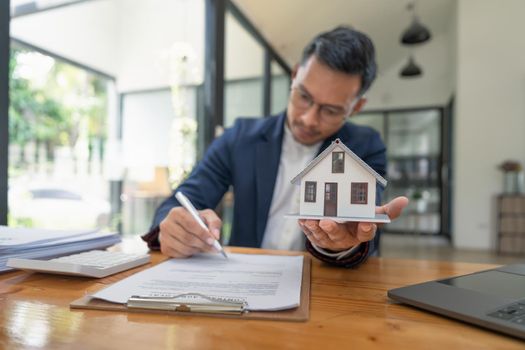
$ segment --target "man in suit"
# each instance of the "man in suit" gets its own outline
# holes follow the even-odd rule
[[[212,143],[202,160],[179,188],[195,205],[209,228],[209,232],[201,228],[172,195],[157,210],[151,231],[143,237],[152,249],[159,248],[164,254],[174,257],[187,257],[202,251],[211,251],[213,240],[220,237],[221,220],[212,209],[216,207],[226,191],[232,186],[234,191],[234,213],[230,245],[279,249],[306,249],[319,259],[337,265],[351,267],[361,263],[378,249],[379,237],[376,224],[364,222],[337,223],[331,220],[294,220],[283,217],[298,208],[299,187],[289,183],[310,161],[334,140],[338,138],[378,173],[384,176],[386,167],[386,149],[378,133],[372,129],[347,122],[347,118],[361,109],[366,101],[364,94],[375,79],[376,71],[375,54],[372,42],[366,35],[347,27],[338,27],[331,31],[318,35],[304,50],[300,64],[294,67],[289,101],[286,111],[279,115],[256,119],[237,119],[236,123]],[[395,220],[407,203],[407,199],[401,196],[376,210]],[[380,204],[381,190],[378,186],[376,204]]]

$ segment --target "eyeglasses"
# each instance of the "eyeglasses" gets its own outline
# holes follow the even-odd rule
[[[334,106],[321,104],[316,103],[310,95],[300,87],[294,86],[291,90],[291,101],[295,108],[302,110],[307,110],[313,106],[318,104],[318,112],[320,119],[324,122],[328,124],[338,124],[342,121],[349,115],[352,110],[356,100],[351,104],[348,110],[341,107]]]

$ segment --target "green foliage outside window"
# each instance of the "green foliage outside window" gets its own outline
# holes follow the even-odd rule
[[[104,141],[106,140],[106,127],[107,103],[106,80],[69,64],[44,56],[29,50],[15,47],[11,49],[9,66],[10,80],[9,133],[10,144],[17,144],[20,151],[17,163],[10,166],[23,168],[27,163],[38,162],[38,158],[44,156],[47,161],[54,161],[54,151],[57,146],[67,146],[73,148],[76,144],[83,129],[87,130],[89,154],[89,160],[94,156],[102,158]],[[24,76],[21,71],[34,68],[24,64],[24,58],[37,56],[46,57],[52,64],[45,77],[45,81],[38,83]],[[43,146],[45,155],[35,152],[35,159],[27,159],[25,155],[25,147],[29,142],[34,142],[37,150]],[[95,142],[99,145],[101,154],[93,156],[92,151]]]

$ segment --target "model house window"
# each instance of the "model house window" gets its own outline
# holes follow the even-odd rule
[[[351,204],[367,204],[368,187],[368,183],[364,182],[365,183],[352,183],[351,186]]]
[[[333,152],[332,155],[332,173],[344,173],[344,152]]]
[[[305,186],[305,202],[316,202],[316,182],[310,181],[306,181]]]

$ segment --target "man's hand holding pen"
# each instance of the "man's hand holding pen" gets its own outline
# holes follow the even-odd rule
[[[185,258],[201,252],[220,252],[226,257],[217,241],[220,237],[220,230],[222,222],[215,212],[210,209],[195,212],[196,217],[192,214],[192,210],[181,207],[176,207],[171,209],[169,213],[163,221],[159,224],[160,229],[159,238],[162,253],[169,256],[177,258]],[[176,198],[183,204],[179,197]]]

